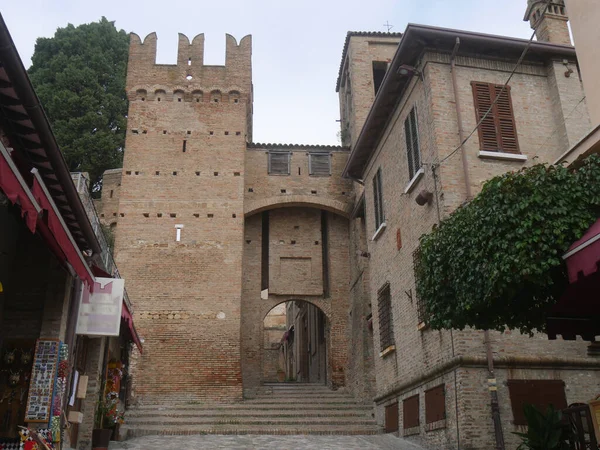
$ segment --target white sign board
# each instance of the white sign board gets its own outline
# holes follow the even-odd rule
[[[84,287],[80,303],[76,330],[76,334],[80,335],[97,336],[118,336],[120,329],[124,290],[124,279],[102,278],[95,278],[93,293]]]

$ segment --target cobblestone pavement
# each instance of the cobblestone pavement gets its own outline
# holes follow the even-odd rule
[[[404,440],[391,435],[355,436],[325,435],[321,436],[305,435],[290,435],[286,436],[264,435],[192,435],[188,436],[146,436],[122,442],[111,442],[108,450],[186,450],[209,449],[226,449],[230,450],[247,449],[258,449],[299,450],[311,449],[326,450],[373,450],[377,449],[392,450],[424,450],[423,448]]]

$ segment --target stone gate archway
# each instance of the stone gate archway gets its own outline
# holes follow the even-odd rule
[[[261,383],[286,382],[294,382],[327,384],[330,371],[329,350],[330,341],[329,336],[329,320],[323,310],[310,301],[295,299],[281,302],[268,311],[263,320],[261,361],[262,377]]]

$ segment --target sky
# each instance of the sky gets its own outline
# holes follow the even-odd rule
[[[408,22],[525,38],[531,35],[530,25],[522,20],[527,0],[214,0],[163,1],[155,0],[3,0],[0,9],[25,66],[29,68],[37,37],[52,37],[57,28],[96,21],[103,16],[114,22],[117,28],[136,33],[142,37],[154,31],[158,36],[158,63],[175,63],[178,33],[184,33],[191,39],[200,32],[205,34],[205,64],[225,64],[225,32],[239,40],[248,33],[253,35],[254,142],[339,145],[339,106],[335,87],[346,31],[386,31],[385,22],[393,25],[392,32],[403,32]]]

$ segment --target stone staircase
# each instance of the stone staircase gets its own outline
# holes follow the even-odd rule
[[[167,406],[151,405],[138,406],[127,411],[125,426],[121,426],[121,436],[126,439],[149,435],[241,434],[265,434],[272,435],[305,434],[371,435],[383,432],[373,419],[373,405],[359,402],[343,391],[333,391],[322,385],[298,383],[274,383],[264,385],[264,393],[254,399],[232,404],[184,404]]]

